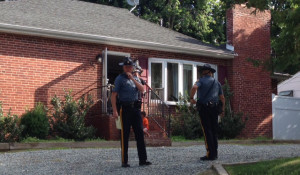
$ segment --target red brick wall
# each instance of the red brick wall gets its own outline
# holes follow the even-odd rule
[[[232,64],[228,70],[230,83],[234,92],[233,103],[232,105],[235,112],[241,111],[248,115],[249,119],[245,130],[242,135],[248,137],[266,136],[271,137],[272,135],[272,125],[271,110],[272,106],[271,99],[271,84],[270,73],[259,68],[254,67],[247,59],[248,58],[264,60],[269,58],[271,53],[270,38],[270,23],[271,15],[269,11],[261,12],[257,12],[256,15],[251,13],[255,9],[248,9],[242,5],[236,5],[234,8],[227,11],[227,37],[228,43],[233,45],[238,56],[233,60]]]
[[[96,100],[101,97],[101,91],[94,88],[102,86],[102,65],[95,62],[95,56],[100,53],[107,47],[109,51],[114,51],[130,53],[132,57],[140,59],[143,67],[147,67],[147,61],[149,57],[153,57],[171,59],[180,59],[210,63],[225,66],[231,65],[230,61],[205,57],[191,55],[140,49],[86,43],[45,38],[11,34],[0,33],[0,102],[2,100],[5,114],[11,107],[12,113],[20,115],[24,113],[26,109],[33,108],[36,102],[44,102],[49,106],[51,98],[56,94],[63,98],[63,89],[72,89],[75,98],[79,98],[83,94],[90,92],[94,95]],[[116,140],[117,136],[115,131],[109,132],[105,132],[114,125],[112,121],[108,120],[103,120],[103,124],[99,124],[101,115],[101,101],[97,101],[96,105],[94,106],[89,114],[88,123],[96,125],[98,129],[103,129],[97,134],[108,139],[112,138]],[[145,71],[143,76],[147,76],[147,71]]]
[[[95,88],[102,85],[100,80],[101,74],[101,66],[97,64],[94,64],[95,67],[91,66],[90,62],[95,63],[94,59],[100,48],[96,45],[56,40],[34,37],[6,34],[1,33],[0,36],[0,81],[0,100],[4,102],[3,106],[6,113],[9,108],[12,108],[12,113],[19,114],[19,115],[25,112],[25,108],[31,109],[36,102],[40,102],[49,103],[54,94],[61,96],[63,95],[63,89],[73,89],[73,94],[76,94],[76,98],[85,93],[92,88]]]

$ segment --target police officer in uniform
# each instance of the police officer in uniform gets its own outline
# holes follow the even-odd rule
[[[218,117],[219,113],[220,115],[220,110],[218,109],[219,105],[219,99],[222,103],[222,109],[224,112],[225,100],[221,85],[218,81],[213,78],[213,73],[217,72],[208,64],[205,64],[201,69],[202,77],[195,84],[192,88],[190,96],[191,97],[190,101],[193,105],[197,103],[197,108],[199,113],[203,132],[205,139],[207,154],[199,159],[204,160],[214,160],[218,158],[218,142],[217,137]],[[197,90],[197,102],[193,98],[196,92]]]
[[[128,57],[126,57],[123,63],[119,65],[123,65],[123,69],[124,73],[120,74],[115,81],[115,86],[112,92],[112,97],[113,117],[118,117],[118,113],[116,104],[116,100],[117,96],[119,97],[120,105],[121,106],[120,111],[121,127],[122,125],[121,134],[121,138],[122,160],[122,167],[131,167],[128,163],[128,143],[131,125],[135,134],[135,138],[137,142],[137,147],[139,159],[139,166],[151,165],[151,162],[147,161],[147,156],[145,144],[140,107],[140,103],[138,103],[138,96],[139,92],[143,92],[145,88],[141,84],[139,80],[134,78],[132,74],[134,66],[132,59]]]
[[[140,78],[141,73],[143,72],[141,67],[136,65],[135,66],[133,72],[133,74],[134,78],[140,82],[143,86],[147,84],[146,83],[142,78]],[[145,90],[143,93],[139,92],[138,95],[138,103],[139,101],[141,105],[142,104],[142,100],[144,96]]]

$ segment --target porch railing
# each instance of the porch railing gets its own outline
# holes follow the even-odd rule
[[[107,85],[94,88],[91,89],[87,92],[85,93],[90,93],[95,90],[98,92],[95,92],[99,95],[100,93],[100,96],[98,96],[97,101],[98,102],[100,101],[102,106],[101,111],[102,114],[107,114],[109,115],[113,113],[113,111],[111,101],[111,95],[113,87],[113,85],[109,84],[107,84]]]
[[[153,89],[146,84],[146,93],[145,93],[143,102],[144,104],[143,109],[144,107],[144,111],[148,111],[148,117],[155,122],[164,133],[169,137],[170,137],[170,131],[171,119],[170,121],[171,114],[170,107],[162,100],[164,96],[163,95],[164,90],[163,88]]]
[[[146,90],[143,97],[143,103],[142,108],[143,110],[148,112],[148,115],[149,119],[153,120],[164,133],[169,137],[170,137],[171,113],[170,107],[163,101],[164,97],[163,95],[164,93],[164,89],[162,88],[156,88],[155,90],[150,87],[146,84]],[[105,107],[102,107],[102,113],[107,114],[109,115],[113,113],[113,111],[111,101],[111,97],[113,86],[114,85],[109,84],[108,85],[99,87],[94,89],[101,89],[101,93],[102,93],[100,100],[102,104],[106,104]]]

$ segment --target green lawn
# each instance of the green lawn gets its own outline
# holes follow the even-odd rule
[[[184,136],[172,136],[171,138],[172,142],[181,142],[196,141],[204,141],[204,138],[200,138],[192,140],[186,139],[185,140]]]
[[[21,143],[51,143],[55,142],[53,143],[62,142],[75,142],[75,140],[71,139],[66,139],[58,137],[53,138],[46,140],[40,139],[33,137],[29,137],[27,138],[22,140]],[[86,142],[101,142],[106,140],[102,139],[98,138],[99,139],[88,139],[84,141]]]
[[[299,175],[300,173],[300,157],[296,158],[290,158],[280,159],[269,161],[264,161],[256,163],[245,164],[241,165],[236,165],[224,166],[224,167],[230,175]]]

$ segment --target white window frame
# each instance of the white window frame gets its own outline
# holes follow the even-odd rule
[[[190,65],[194,66],[193,67],[193,82],[196,82],[197,80],[197,66],[202,66],[207,63],[202,62],[190,61],[189,61],[177,59],[168,59],[151,57],[151,58],[148,59],[148,69],[149,73],[148,74],[148,80],[150,88],[151,86],[151,63],[162,63],[162,88],[164,88],[164,99],[161,100],[164,100],[167,104],[171,105],[175,105],[178,103],[174,101],[167,101],[167,88],[166,90],[168,80],[167,73],[167,63],[177,63],[178,65],[178,79],[179,77],[178,84],[178,92],[179,94],[183,94],[183,81],[179,81],[183,79],[183,64]],[[208,63],[206,64],[210,64],[212,68],[213,68],[217,71],[216,72],[214,75],[214,79],[215,77],[217,81],[218,79],[218,72],[217,65]]]

